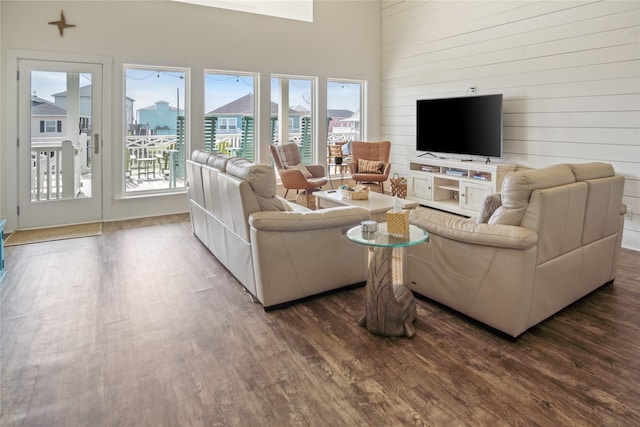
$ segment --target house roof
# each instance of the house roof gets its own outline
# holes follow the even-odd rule
[[[216,115],[220,114],[233,115],[252,115],[254,104],[252,92],[209,112],[205,115]],[[305,110],[298,110],[291,108],[289,110],[289,114],[297,115],[309,113]],[[278,104],[274,102],[271,102],[271,115],[277,115],[278,111]]]
[[[353,116],[354,112],[350,110],[346,109],[329,109],[327,112],[327,116],[331,118],[348,118]]]
[[[149,106],[140,108],[135,111],[139,111],[144,110],[151,111],[156,110],[158,104],[167,104],[168,106],[168,110],[170,111],[174,111],[178,108],[168,105],[170,103],[166,101],[158,101],[153,105]]]
[[[91,97],[91,85],[87,85],[79,88],[79,95],[82,97]],[[52,96],[57,97],[66,97],[67,95],[67,91],[63,91],[58,93],[52,95]]]
[[[51,102],[36,96],[32,96],[31,101],[31,114],[39,116],[66,116],[66,109],[62,108]]]

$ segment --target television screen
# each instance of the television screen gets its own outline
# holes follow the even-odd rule
[[[502,157],[502,94],[463,97],[417,100],[416,123],[416,150],[420,151],[472,155],[487,157]]]

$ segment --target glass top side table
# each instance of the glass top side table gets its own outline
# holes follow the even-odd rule
[[[426,231],[414,225],[410,225],[408,233],[401,235],[387,233],[386,223],[378,223],[378,230],[374,232],[363,232],[361,226],[354,227],[347,232],[347,237],[354,242],[373,247],[373,255],[370,260],[367,280],[365,314],[358,322],[360,326],[365,327],[371,332],[379,335],[390,336],[413,336],[415,332],[413,325],[416,315],[415,299],[409,289],[404,286],[406,279],[406,247],[424,242],[429,238]],[[393,248],[398,248],[400,257],[402,284],[393,284]]]

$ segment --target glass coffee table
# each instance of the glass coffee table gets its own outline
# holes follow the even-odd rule
[[[377,224],[378,230],[374,232],[363,232],[361,226],[352,227],[347,233],[347,237],[356,243],[373,247],[373,255],[370,261],[366,289],[366,296],[365,315],[359,320],[358,324],[375,334],[387,336],[403,336],[412,337],[416,331],[413,325],[416,315],[416,309],[415,298],[411,292],[404,284],[406,280],[406,247],[418,244],[427,240],[428,236],[426,231],[414,225],[409,225],[409,232],[401,235],[387,233],[386,222]],[[393,252],[395,248],[400,254],[401,283],[393,284]]]

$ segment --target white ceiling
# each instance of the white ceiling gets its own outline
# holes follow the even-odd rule
[[[172,0],[174,1],[199,5],[233,10],[245,12],[272,16],[309,22],[313,22],[313,0]]]

